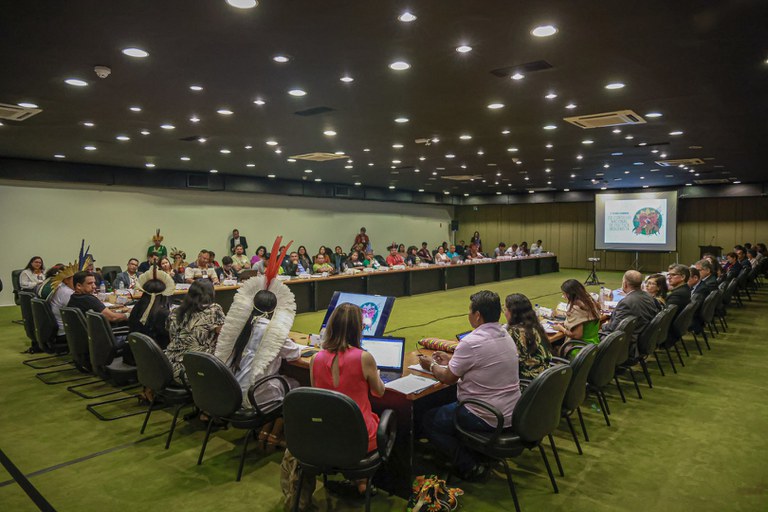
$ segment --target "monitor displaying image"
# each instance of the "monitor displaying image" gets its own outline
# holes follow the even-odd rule
[[[357,305],[361,308],[363,317],[363,336],[381,336],[385,333],[386,326],[394,304],[395,297],[349,293],[336,291],[332,297],[322,324],[321,333],[324,333],[328,321],[334,309],[340,304],[349,303]]]

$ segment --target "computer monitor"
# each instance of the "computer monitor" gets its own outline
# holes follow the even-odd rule
[[[376,361],[378,369],[382,371],[397,372],[402,372],[403,366],[405,347],[405,338],[391,337],[384,337],[364,336],[361,340],[361,348],[371,354]]]
[[[363,316],[363,336],[383,336],[390,315],[395,301],[395,297],[349,293],[336,291],[333,296],[327,309],[321,328],[323,334],[333,310],[340,304],[349,303],[357,305],[361,308]]]

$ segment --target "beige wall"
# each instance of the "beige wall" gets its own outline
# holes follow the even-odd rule
[[[81,239],[85,238],[97,260],[97,266],[118,265],[124,268],[128,257],[144,258],[155,229],[160,227],[166,247],[176,246],[185,250],[190,260],[202,247],[216,250],[218,260],[227,253],[232,228],[239,228],[242,235],[247,237],[251,252],[260,244],[270,246],[278,234],[295,241],[294,248],[303,243],[311,253],[322,244],[341,245],[347,251],[361,225],[365,226],[377,252],[385,252],[385,245],[394,241],[417,244],[425,240],[434,245],[448,239],[453,207],[362,201],[218,192],[34,184],[20,182],[0,181],[0,239],[2,243],[0,254],[0,276],[5,287],[0,296],[0,305],[12,304],[10,270],[24,267],[32,255],[41,255],[48,266],[58,262],[71,262],[77,257]]]
[[[485,248],[494,248],[500,240],[508,244],[525,240],[530,244],[541,238],[546,249],[556,252],[561,267],[588,268],[587,257],[596,256],[603,258],[599,268],[624,271],[634,263],[634,253],[594,251],[594,202],[572,203],[528,204],[458,207],[455,214],[461,225],[456,238],[468,241],[475,230],[479,231]],[[699,258],[699,245],[709,245],[714,236],[715,244],[729,250],[737,243],[750,242],[768,242],[768,197],[744,197],[737,198],[686,199],[678,202],[678,253],[640,253],[639,263],[642,269],[648,271],[666,268],[668,264],[677,260],[683,263],[692,263]]]

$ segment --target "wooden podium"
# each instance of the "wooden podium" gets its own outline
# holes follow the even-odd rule
[[[700,245],[700,257],[707,253],[714,254],[717,258],[721,257],[722,253],[722,247],[718,246]]]

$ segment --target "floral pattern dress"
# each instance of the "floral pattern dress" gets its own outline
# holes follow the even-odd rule
[[[191,351],[203,352],[213,354],[215,349],[218,332],[217,328],[224,324],[225,316],[222,307],[218,304],[214,303],[204,309],[189,316],[185,323],[180,323],[176,313],[172,312],[168,320],[168,329],[170,341],[165,351],[173,368],[174,378],[180,382],[180,373],[183,367],[182,362],[184,354]]]
[[[519,326],[511,326],[507,325],[507,331],[510,335],[516,344],[519,356],[519,372],[520,378],[529,379],[533,379],[549,367],[552,356],[546,344],[542,341],[539,333],[535,329],[532,334],[535,338],[535,348],[531,352],[528,347],[529,343],[526,334],[525,329]]]

